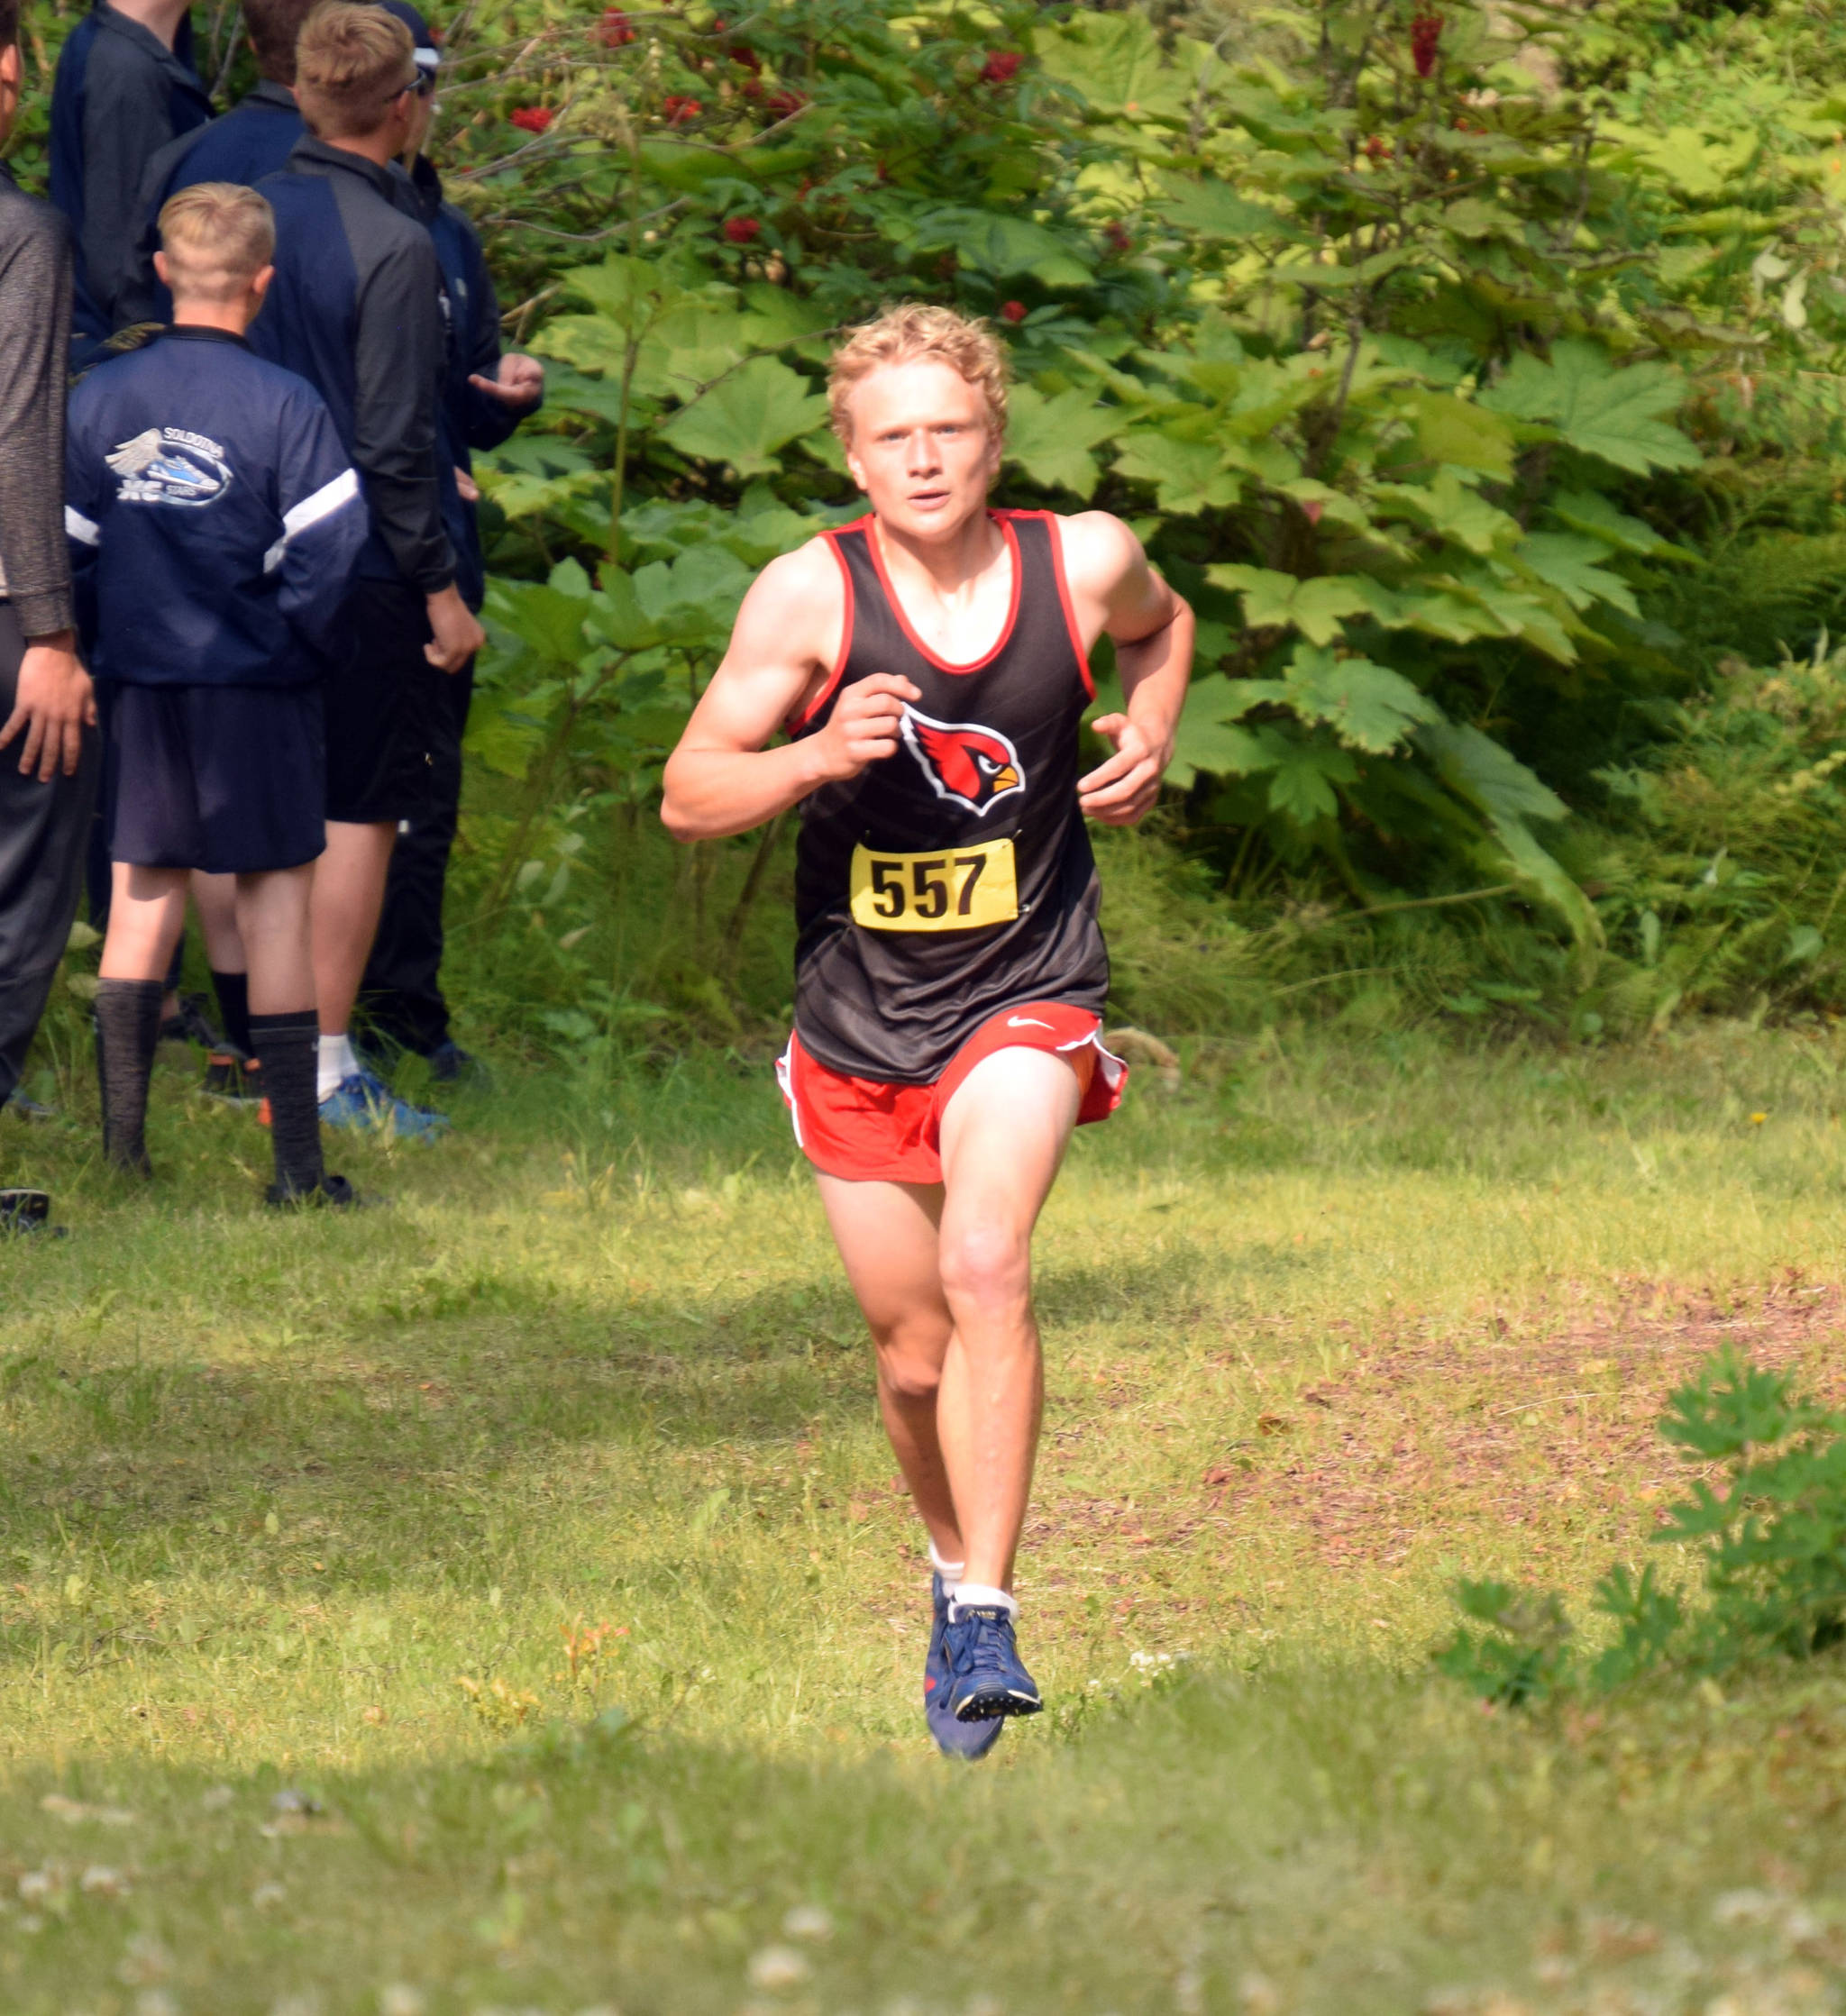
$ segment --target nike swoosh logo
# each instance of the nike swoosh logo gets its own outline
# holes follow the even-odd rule
[[[1046,1030],[1051,1033],[1056,1033],[1052,1026],[1033,1018],[1016,1016],[1008,1016],[1007,1026],[1037,1026]]]

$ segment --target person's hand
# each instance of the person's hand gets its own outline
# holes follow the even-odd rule
[[[29,642],[19,667],[14,710],[0,731],[0,749],[5,749],[23,728],[24,734],[18,767],[21,775],[37,774],[39,781],[50,783],[61,769],[66,776],[74,775],[81,759],[84,730],[97,721],[92,680],[77,657],[74,634],[68,631]]]
[[[468,382],[473,388],[491,397],[512,409],[535,406],[543,397],[544,379],[544,367],[538,360],[525,354],[514,352],[502,355],[495,379],[478,374],[471,374]]]
[[[487,643],[486,633],[462,598],[459,589],[452,584],[426,599],[426,612],[433,634],[432,640],[424,646],[428,661],[450,675],[460,671]]]
[[[453,471],[459,495],[462,501],[471,505],[479,503],[480,496],[480,488],[470,473],[457,465]]]
[[[827,725],[816,738],[829,780],[842,780],[856,775],[872,762],[891,756],[899,745],[905,704],[921,698],[920,689],[900,675],[875,674],[847,686],[840,695]]]
[[[1092,724],[1093,731],[1114,744],[1115,753],[1078,782],[1080,808],[1085,816],[1109,825],[1130,825],[1143,817],[1157,799],[1161,779],[1172,757],[1172,738],[1158,743],[1127,715],[1116,714],[1099,718]]]

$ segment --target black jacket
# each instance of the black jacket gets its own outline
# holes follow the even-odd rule
[[[287,170],[257,185],[275,211],[278,236],[275,280],[249,338],[254,351],[305,378],[321,393],[364,487],[373,530],[360,572],[373,579],[404,579],[427,596],[454,582],[457,562],[443,522],[438,417],[446,367],[447,306],[438,259],[406,175],[310,137],[297,146]]]
[[[184,132],[153,155],[144,172],[139,198],[142,229],[130,307],[132,320],[169,320],[171,300],[153,270],[152,255],[159,247],[158,216],[167,199],[185,188],[207,180],[254,187],[263,177],[284,170],[294,148],[305,135],[305,126],[292,90],[265,78],[234,107],[206,125]]]
[[[27,638],[53,634],[72,623],[72,598],[64,534],[62,494],[66,383],[71,283],[69,232],[56,210],[21,193],[5,164],[0,162],[0,595],[10,600]]]
[[[203,124],[212,116],[208,95],[192,67],[190,18],[184,18],[171,52],[146,28],[100,0],[65,41],[56,69],[50,133],[50,196],[70,223],[75,242],[74,321],[78,335],[98,341],[141,316],[145,307],[134,286],[142,220],[141,187],[150,159],[177,136]]]

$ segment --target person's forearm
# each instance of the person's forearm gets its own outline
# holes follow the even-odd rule
[[[732,836],[762,826],[796,804],[827,780],[818,762],[816,742],[805,740],[759,752],[682,749],[666,765],[662,820],[675,838],[685,842]]]
[[[1191,607],[1178,598],[1173,620],[1146,638],[1117,643],[1116,651],[1127,715],[1149,738],[1164,745],[1171,744],[1183,707],[1193,661],[1196,624]]]

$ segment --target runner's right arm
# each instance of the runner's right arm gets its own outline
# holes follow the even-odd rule
[[[921,697],[910,681],[882,673],[854,681],[842,693],[824,730],[772,749],[765,745],[824,684],[839,653],[845,614],[839,569],[817,540],[766,567],[745,598],[724,660],[700,698],[665,771],[662,819],[674,837],[686,842],[738,835],[774,818],[825,783],[851,777],[898,748],[903,703]]]

